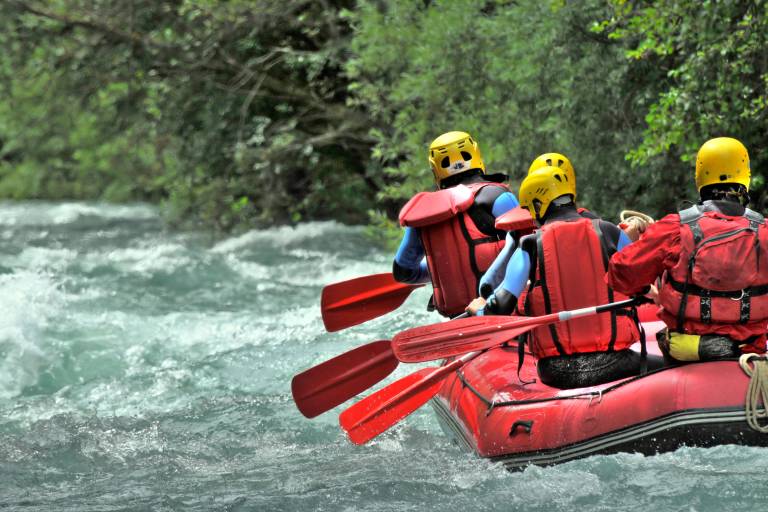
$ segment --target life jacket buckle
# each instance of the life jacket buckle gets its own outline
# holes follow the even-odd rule
[[[741,293],[739,297],[730,297],[730,300],[737,301],[741,301],[747,294],[748,293],[744,290],[746,289],[741,289]]]

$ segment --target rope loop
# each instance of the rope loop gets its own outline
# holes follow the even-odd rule
[[[739,364],[742,369],[750,378],[749,384],[745,401],[745,412],[748,425],[753,429],[759,432],[768,434],[768,423],[761,425],[759,420],[768,418],[768,413],[766,406],[768,403],[768,360],[756,354],[752,353],[750,354],[743,354],[739,359]]]
[[[655,222],[652,217],[644,213],[638,211],[630,210],[622,210],[620,213],[620,222],[625,222],[632,217],[636,217],[640,218],[650,224]]]

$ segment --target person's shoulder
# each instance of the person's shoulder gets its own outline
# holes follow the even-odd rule
[[[513,197],[512,193],[508,187],[502,183],[492,182],[480,182],[474,185],[481,188],[476,192],[475,201],[478,203],[490,206],[500,197],[505,194],[509,194]]]
[[[578,208],[577,210],[580,216],[581,216],[588,219],[601,219],[598,215],[591,211],[585,208]]]
[[[535,252],[537,244],[537,240],[540,235],[541,231],[536,231],[536,232],[528,234],[520,238],[519,249],[526,252],[531,253]]]
[[[652,224],[651,225],[667,226],[672,225],[679,226],[680,222],[680,216],[679,212],[674,212],[668,214],[664,216],[660,219]]]
[[[593,219],[598,221],[601,229],[604,233],[617,233],[621,232],[621,228],[620,228],[615,224],[609,221],[599,218]]]

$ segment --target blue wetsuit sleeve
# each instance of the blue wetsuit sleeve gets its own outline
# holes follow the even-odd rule
[[[619,239],[617,245],[617,251],[621,251],[623,248],[632,243],[631,241],[623,230],[621,231],[620,232]]]
[[[505,240],[505,246],[481,278],[479,284],[479,293],[482,297],[484,289],[490,289],[490,291],[486,292],[486,296],[491,292],[497,288],[502,281],[505,275],[506,268],[515,248],[515,241],[511,234],[507,233]]]
[[[520,296],[528,280],[531,266],[530,257],[527,251],[521,250],[516,250],[513,254],[509,261],[503,281],[497,289],[497,291],[502,288],[516,297]]]
[[[405,270],[408,274],[403,281],[412,284],[428,282],[430,278],[426,261],[424,260],[425,252],[418,231],[414,228],[406,226],[403,238],[397,252],[394,260],[396,265]]]
[[[502,194],[494,201],[492,209],[492,214],[494,217],[498,217],[510,210],[518,206],[519,202],[515,196],[515,195],[510,192],[506,192]]]
[[[489,300],[497,303],[501,310],[500,314],[512,314],[515,305],[514,302],[521,294],[527,282],[531,265],[530,258],[527,252],[521,249],[517,249],[512,255],[507,265],[506,272],[503,281],[496,289],[493,295]],[[483,310],[478,313],[479,317],[487,313]],[[498,301],[496,301],[496,296],[505,298]],[[511,298],[513,302],[508,302]]]

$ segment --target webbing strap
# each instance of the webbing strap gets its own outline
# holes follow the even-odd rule
[[[542,239],[543,237],[541,231],[536,233],[536,239],[537,255],[539,279],[545,306],[545,314],[552,314],[551,302],[546,279],[543,245]],[[555,323],[550,323],[548,326],[552,339],[559,353],[565,356],[565,351],[559,339],[555,325]]]
[[[609,258],[607,250],[607,244],[600,223],[600,219],[592,219],[591,222],[593,228],[597,235],[601,249],[604,271],[608,272],[609,262]],[[611,317],[611,337],[608,348],[608,351],[613,351],[617,335],[617,312],[613,309],[610,313]],[[612,288],[607,286],[608,303],[614,302],[614,296]]]

